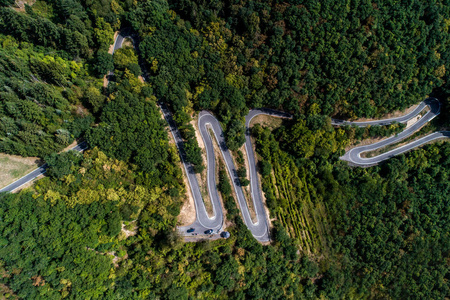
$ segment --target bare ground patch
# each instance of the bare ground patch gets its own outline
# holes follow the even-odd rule
[[[130,222],[126,222],[129,224],[122,223],[122,228],[121,230],[125,237],[126,238],[130,237],[128,236],[132,236],[136,235],[138,227],[137,226],[136,220]]]
[[[281,118],[271,116],[267,115],[258,115],[252,119],[250,123],[250,127],[251,127],[255,124],[260,124],[261,126],[265,126],[270,128],[272,130],[281,126],[283,119]]]
[[[183,181],[186,188],[185,189],[186,200],[180,210],[180,213],[177,219],[178,221],[178,225],[181,226],[186,226],[193,223],[195,221],[196,217],[196,210],[194,201],[190,187],[184,168],[180,162],[180,167],[182,168],[183,174]]]
[[[15,155],[0,154],[0,189],[6,186],[27,174],[43,164],[42,160],[37,157],[23,157]]]
[[[12,6],[14,10],[18,11],[19,12],[25,12],[25,5],[33,6],[33,4],[37,1],[35,0],[16,0],[13,6]]]
[[[111,44],[108,50],[108,53],[112,55],[114,51],[114,43],[119,33],[119,31],[117,31],[114,33],[113,44]]]
[[[122,44],[122,47],[129,47],[134,48],[134,47],[133,43],[131,39],[127,37],[128,38],[125,38]]]

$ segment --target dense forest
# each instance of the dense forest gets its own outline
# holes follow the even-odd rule
[[[0,114],[1,118],[0,129],[0,151],[25,156],[38,156],[42,157],[56,151],[59,151],[84,133],[94,120],[89,112],[80,105],[84,98],[97,96],[101,97],[100,91],[96,86],[94,78],[90,77],[83,63],[72,60],[65,55],[49,49],[18,41],[10,36],[0,36],[0,90]]]
[[[313,130],[307,121],[300,120],[273,130],[256,126],[252,129],[257,151],[261,158],[260,165],[263,190],[272,216],[280,220],[300,249],[314,257],[322,257],[321,263],[328,269],[324,277],[324,293],[328,298],[341,299],[351,296],[402,299],[443,299],[449,292],[448,279],[450,275],[448,266],[450,238],[447,232],[450,221],[448,216],[450,184],[448,180],[450,145],[445,143],[434,144],[390,160],[380,166],[368,168],[352,168],[338,159],[339,150],[354,133],[331,127]]]
[[[353,168],[339,160],[345,148],[364,139],[394,134],[403,129],[403,125],[365,128],[331,127],[330,116],[344,118],[375,117],[416,104],[432,92],[442,101],[442,115],[432,123],[437,130],[448,125],[450,106],[450,81],[448,77],[450,6],[444,1],[268,1],[76,0],[0,1],[0,152],[44,158],[49,166],[46,176],[28,189],[14,194],[0,193],[0,297],[8,299],[362,299],[444,299],[449,293],[449,191],[450,145],[443,143],[432,144],[370,168]],[[262,187],[272,222],[271,243],[263,246],[254,239],[242,221],[225,170],[220,166],[218,183],[229,223],[230,238],[186,244],[176,231],[177,219],[187,194],[177,148],[170,141],[157,101],[167,103],[184,139],[187,158],[199,173],[205,166],[192,124],[199,110],[211,110],[221,121],[229,148],[236,154],[244,142],[244,117],[250,108],[269,107],[291,112],[294,116],[276,128],[256,125],[251,133],[255,144]],[[111,55],[114,32],[123,29],[133,33],[134,41]],[[56,154],[77,139],[86,141],[91,149],[82,154],[72,151]],[[245,182],[246,172],[240,167],[240,177]]]

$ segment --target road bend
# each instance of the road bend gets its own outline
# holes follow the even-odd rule
[[[353,165],[364,167],[375,165],[383,161],[416,148],[432,141],[439,139],[447,139],[450,135],[450,131],[441,131],[430,134],[410,143],[373,157],[361,157],[361,153],[372,151],[391,145],[395,144],[405,139],[413,134],[437,116],[440,112],[440,102],[435,98],[429,98],[419,104],[417,108],[409,114],[395,118],[381,120],[361,122],[356,122],[336,120],[332,120],[332,125],[346,125],[362,127],[370,125],[388,125],[395,122],[404,123],[419,115],[419,114],[427,105],[430,109],[427,113],[412,125],[401,132],[388,138],[372,144],[353,148],[346,152],[340,159],[347,161]]]

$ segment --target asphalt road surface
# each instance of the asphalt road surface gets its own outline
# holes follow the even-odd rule
[[[24,176],[16,181],[1,189],[0,192],[11,192],[20,187],[39,176],[45,173],[49,165],[45,164],[40,167]],[[76,146],[70,149],[70,150],[74,150],[80,152],[84,151],[87,147],[87,146],[86,142],[82,142]]]
[[[231,154],[226,145],[224,134],[219,122],[213,115],[206,111],[200,112],[198,122],[200,133],[204,143],[207,156],[207,182],[209,195],[213,209],[213,217],[208,216],[201,194],[199,185],[194,172],[192,165],[186,162],[186,157],[182,138],[168,109],[163,103],[159,103],[162,111],[177,145],[189,182],[196,209],[196,221],[191,225],[177,228],[180,233],[187,236],[192,235],[186,231],[191,228],[195,229],[194,233],[202,234],[209,229],[213,229],[214,233],[219,233],[223,225],[223,218],[222,205],[217,191],[215,154],[212,137],[215,138],[218,144],[234,189],[236,193],[239,206],[245,223],[256,239],[262,242],[270,241],[268,222],[262,199],[253,150],[251,143],[249,125],[252,118],[258,115],[264,114],[279,117],[290,117],[289,115],[271,110],[253,110],[246,116],[246,148],[250,169],[251,194],[254,207],[257,221],[253,223],[250,213]],[[213,137],[208,133],[210,128],[213,133]]]
[[[431,109],[427,113],[411,126],[403,131],[393,136],[373,144],[353,148],[344,154],[340,159],[350,162],[352,165],[361,166],[368,166],[375,165],[394,156],[404,153],[412,149],[434,140],[450,137],[450,132],[446,131],[432,133],[420,139],[376,156],[368,158],[360,157],[363,152],[373,151],[399,142],[410,136],[419,129],[434,118],[440,113],[440,102],[435,98],[429,98],[424,101],[412,112],[404,116],[389,119],[365,122],[353,122],[333,120],[332,125],[350,125],[363,127],[369,125],[388,125],[394,122],[404,123],[415,117],[427,106]]]
[[[232,182],[245,223],[256,239],[263,242],[270,240],[268,222],[262,199],[262,194],[258,178],[255,157],[250,137],[250,123],[253,118],[262,114],[278,117],[290,118],[290,115],[269,109],[259,109],[251,110],[245,119],[246,123],[246,140],[245,145],[249,167],[249,171],[251,194],[256,216],[256,223],[252,221],[247,203],[230,153],[227,148],[222,129],[217,119],[207,111],[200,112],[198,123],[207,154],[207,178],[208,190],[213,209],[213,217],[208,216],[197,179],[191,164],[186,162],[183,140],[168,109],[163,103],[159,104],[179,150],[182,162],[186,172],[196,209],[196,219],[192,225],[177,228],[182,234],[188,236],[192,234],[185,232],[190,228],[195,228],[194,234],[203,234],[207,229],[212,229],[215,235],[221,231],[223,224],[223,214],[222,207],[216,186],[215,169],[215,158],[212,138],[208,132],[208,128],[212,129],[214,137],[218,144]],[[394,122],[405,123],[419,114],[427,106],[431,107],[429,111],[413,125],[402,132],[394,136],[373,144],[353,148],[340,158],[358,166],[366,166],[373,165],[431,141],[450,137],[450,132],[436,132],[403,146],[371,158],[361,158],[361,153],[375,150],[399,142],[414,133],[440,113],[440,105],[438,100],[434,98],[429,98],[418,105],[416,109],[410,113],[400,117],[374,121],[356,122],[332,119],[332,125],[346,125],[363,127],[370,125],[388,125]],[[12,191],[46,172],[47,163],[4,188],[0,192]],[[114,51],[121,48],[125,38],[130,36],[126,31],[119,33],[114,43]],[[81,152],[87,148],[87,144],[84,142],[71,149]],[[109,75],[113,75],[111,71]]]

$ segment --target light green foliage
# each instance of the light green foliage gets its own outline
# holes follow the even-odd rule
[[[92,78],[85,75],[86,71],[82,63],[69,60],[55,54],[44,54],[43,50],[26,43],[21,43],[9,36],[0,36],[0,96],[1,100],[0,105],[0,137],[2,141],[0,145],[0,151],[12,154],[17,154],[25,156],[44,156],[61,149],[69,144],[83,133],[94,119],[84,114],[76,113],[75,106],[80,103],[82,95],[78,94],[78,87],[69,82],[79,77],[88,80]],[[93,92],[99,94],[98,88]]]
[[[123,47],[114,52],[114,64],[116,68],[120,69],[124,69],[128,67],[129,65],[138,63],[138,58],[133,48],[129,47]]]
[[[97,18],[95,23],[96,27],[94,29],[94,34],[96,38],[98,46],[101,49],[108,49],[111,44],[113,43],[114,33],[114,32],[110,24],[105,21],[104,18],[100,17],[98,18]]]

